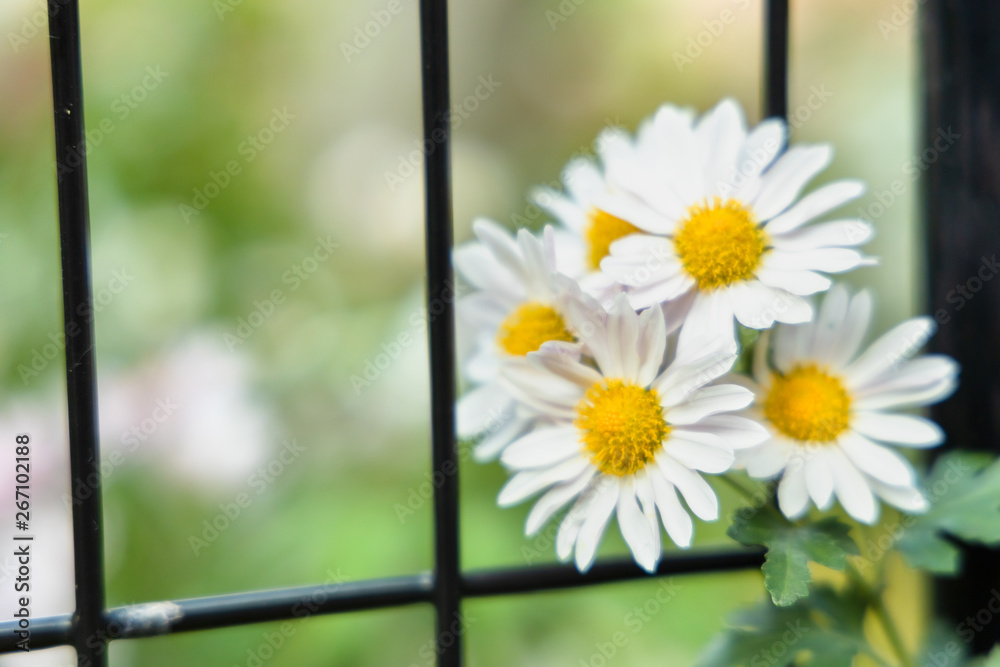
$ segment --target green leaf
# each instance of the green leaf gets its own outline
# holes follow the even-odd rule
[[[956,574],[961,568],[961,551],[944,536],[949,535],[967,542],[992,546],[1000,545],[1000,461],[993,461],[992,457],[964,452],[948,453],[939,458],[925,483],[932,506],[925,515],[903,518],[902,523],[904,530],[895,545],[910,565],[938,574]]]
[[[847,563],[847,556],[860,553],[856,544],[849,536],[850,527],[835,518],[828,518],[812,523],[795,524],[788,520],[770,505],[752,511],[744,510],[736,513],[727,534],[736,541],[748,546],[764,546],[768,549],[762,570],[765,578],[765,584],[775,605],[786,606],[809,594],[808,585],[811,579],[808,564],[810,560],[833,569],[843,570]]]
[[[817,589],[811,597],[788,607],[777,607],[766,601],[755,606],[735,613],[730,619],[732,627],[711,642],[697,664],[701,667],[757,667],[764,665],[771,667],[786,667],[790,665],[808,665],[812,667],[849,667],[857,653],[867,646],[862,633],[861,620],[864,616],[865,604],[863,597],[850,588],[841,593],[825,586]]]

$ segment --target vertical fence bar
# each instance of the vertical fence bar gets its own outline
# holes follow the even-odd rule
[[[949,435],[948,447],[1000,452],[1000,350],[995,341],[1000,328],[1000,279],[995,279],[1000,253],[1000,27],[1000,4],[978,0],[929,0],[921,6],[925,115],[917,148],[926,168],[923,194],[927,229],[928,307],[940,324],[931,348],[955,357],[961,364],[961,383],[955,395],[931,411]],[[975,634],[968,640],[976,653],[983,653],[1000,640],[1000,623],[975,621],[977,614],[988,606],[1000,584],[1000,552],[971,546],[965,550],[965,567],[961,578],[936,582],[936,608],[953,622],[952,629],[962,623]]]
[[[425,192],[426,202],[426,251],[428,292],[433,470],[441,475],[442,483],[436,486],[434,498],[435,533],[435,572],[436,640],[440,667],[458,667],[462,662],[462,639],[460,633],[449,630],[459,619],[460,604],[458,463],[454,419],[455,381],[453,289],[451,262],[452,236],[452,203],[450,157],[450,87],[446,0],[420,0],[420,17],[424,144],[427,148]]]
[[[776,117],[785,118],[787,114],[789,14],[789,0],[766,0],[765,5],[764,84],[764,94],[763,109],[764,117]]]
[[[90,274],[88,198],[83,109],[82,72],[78,0],[48,3],[59,221],[60,231],[71,479],[75,480],[99,480],[97,402]],[[73,499],[74,569],[76,585],[76,606],[72,636],[80,665],[102,666],[107,664],[107,648],[101,628],[105,601],[103,563],[103,519],[99,483],[95,481],[90,495]]]

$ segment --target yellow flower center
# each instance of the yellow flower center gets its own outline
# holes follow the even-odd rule
[[[603,473],[618,476],[633,474],[651,461],[671,429],[665,421],[657,392],[618,380],[603,380],[590,387],[576,409],[578,416],[574,423],[581,432],[581,440],[592,461]]]
[[[597,209],[592,209],[588,216],[589,224],[585,231],[585,237],[587,241],[589,252],[588,260],[591,268],[595,270],[599,269],[601,260],[609,254],[610,245],[615,241],[630,234],[640,232],[638,228],[622,219]]]
[[[530,301],[518,307],[501,323],[497,333],[497,342],[506,352],[512,355],[522,356],[539,349],[543,343],[553,340],[571,342],[575,340],[572,334],[567,330],[565,322],[559,313],[550,306]]]
[[[764,412],[769,421],[782,433],[796,440],[808,442],[830,442],[849,426],[850,397],[839,379],[821,370],[815,365],[797,367],[783,376],[774,374],[772,387],[764,402]]]
[[[751,278],[758,267],[766,248],[766,238],[764,233],[757,225],[751,211],[737,200],[731,199],[724,201],[717,197],[711,205],[707,203],[691,206],[685,219],[680,223],[674,238],[674,243],[685,270],[696,282],[700,290],[707,291]]]

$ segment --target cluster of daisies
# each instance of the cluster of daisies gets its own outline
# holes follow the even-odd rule
[[[802,517],[812,504],[824,511],[837,501],[852,518],[869,525],[878,520],[880,500],[913,514],[927,508],[912,467],[896,448],[927,448],[940,444],[945,436],[934,422],[899,410],[940,402],[956,389],[957,365],[948,356],[913,356],[933,332],[933,321],[923,316],[902,323],[861,351],[872,314],[871,297],[834,284],[828,276],[875,262],[857,249],[874,235],[871,225],[859,219],[816,220],[863,193],[861,182],[840,179],[802,195],[803,188],[832,160],[829,145],[786,146],[787,125],[770,118],[749,131],[738,103],[727,99],[700,117],[685,109],[665,104],[632,135],[612,127],[601,134],[597,159],[574,159],[563,172],[563,190],[537,189],[531,199],[556,221],[537,236],[522,228],[514,235],[486,219],[474,222],[476,240],[455,249],[455,269],[474,289],[457,305],[467,390],[457,406],[459,437],[476,440],[475,458],[499,461],[512,474],[497,499],[505,507],[539,496],[527,518],[526,533],[531,536],[565,508],[556,537],[557,556],[587,571],[613,513],[637,564],[652,572],[661,558],[661,524],[674,544],[686,548],[693,540],[692,514],[707,522],[719,518],[719,500],[705,477],[740,468],[753,478],[776,480],[777,505],[788,518]],[[748,375],[732,372],[740,351],[738,327],[760,331]]]

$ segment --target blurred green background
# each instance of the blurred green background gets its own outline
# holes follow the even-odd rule
[[[253,2],[249,0],[90,0],[82,11],[93,247],[105,499],[108,602],[115,605],[293,585],[414,573],[431,565],[427,359],[423,309],[422,159],[416,154],[421,128],[416,0]],[[486,80],[493,90],[454,129],[456,240],[466,240],[473,216],[547,222],[524,198],[529,186],[555,180],[569,156],[589,152],[597,132],[610,122],[632,129],[665,100],[705,110],[725,95],[738,97],[753,123],[759,119],[762,8],[759,1],[458,0],[451,3],[452,96],[459,104]],[[58,343],[61,315],[47,32],[41,0],[6,0],[0,13],[0,438],[27,431],[35,440],[36,616],[72,611],[62,361]],[[878,331],[915,311],[922,290],[914,216],[917,189],[903,165],[915,152],[918,82],[913,21],[885,30],[895,8],[890,0],[815,0],[793,3],[790,103],[794,140],[833,142],[836,160],[820,181],[849,176],[866,180],[871,190],[858,204],[866,209],[898,179],[905,193],[867,214],[879,231],[869,249],[882,266],[852,273],[848,282],[873,286],[879,296]],[[598,646],[622,630],[629,640],[606,664],[687,666],[723,624],[726,612],[763,594],[758,572],[676,578],[677,594],[636,630],[633,608],[649,602],[659,583],[650,581],[468,603],[467,660],[472,665],[602,665]],[[112,665],[430,665],[431,609],[416,607],[297,621],[273,651],[280,623],[111,644]],[[528,505],[501,511],[492,503],[504,477],[499,465],[478,466],[466,458],[461,477],[463,567],[476,568],[554,561],[553,545],[521,537]],[[413,339],[367,387],[350,381],[404,332]],[[73,652],[62,649],[0,659],[0,665],[70,665]],[[727,543],[722,523],[696,526],[699,545]],[[601,553],[627,553],[613,527]],[[13,596],[5,567],[0,598],[5,618]]]

